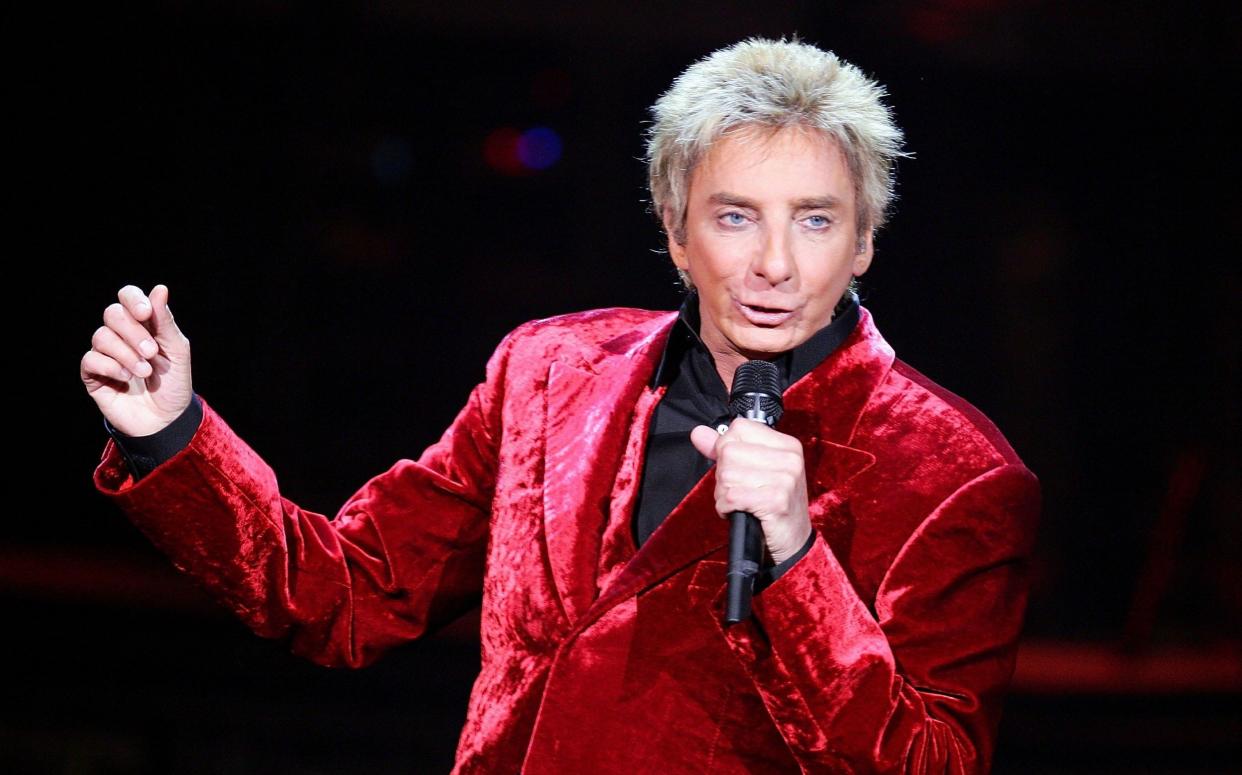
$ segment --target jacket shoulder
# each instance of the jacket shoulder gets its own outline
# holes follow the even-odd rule
[[[916,403],[924,409],[920,414],[920,431],[939,438],[952,439],[958,448],[994,458],[996,465],[1024,465],[1007,439],[991,419],[967,400],[936,382],[900,358],[895,358],[890,375],[890,383],[906,394],[902,403]]]
[[[554,350],[599,347],[617,338],[660,323],[663,319],[675,316],[675,312],[650,310],[626,307],[608,307],[567,313],[526,322],[514,329],[506,338],[514,347],[533,347],[540,350]]]
[[[999,427],[973,404],[959,395],[934,381],[913,366],[899,359],[893,364],[893,371],[927,392],[951,411],[959,422],[964,421],[980,438],[981,443],[992,448],[1007,464],[1014,463],[1020,466],[1022,462]]]
[[[883,459],[902,460],[916,468],[919,476],[933,476],[960,484],[993,469],[1011,467],[1026,471],[1026,475],[1034,477],[994,422],[970,402],[936,382],[900,358],[894,357],[890,368],[872,393],[855,429],[855,444],[866,447]]]

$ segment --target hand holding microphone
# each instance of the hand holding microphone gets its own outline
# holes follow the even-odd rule
[[[768,426],[764,420],[746,419],[747,414],[779,417],[779,390],[775,388],[775,380],[748,373],[752,364],[761,364],[775,372],[775,367],[765,361],[751,361],[739,368],[735,376],[731,403],[737,416],[723,434],[707,426],[698,426],[691,432],[691,441],[699,452],[716,462],[715,506],[722,518],[741,512],[745,518],[734,517],[736,538],[731,538],[730,559],[741,553],[758,570],[762,544],[766,546],[774,563],[779,563],[796,553],[811,535],[804,459],[801,441]],[[753,573],[741,580],[731,575],[726,621],[732,624],[748,616]],[[774,393],[774,402],[762,401],[757,405],[736,400],[752,389],[753,381],[761,392]],[[759,525],[762,541],[756,533],[748,539],[740,525]],[[735,561],[729,572],[737,574]]]

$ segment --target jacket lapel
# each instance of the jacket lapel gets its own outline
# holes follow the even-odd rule
[[[873,392],[890,371],[896,354],[879,333],[868,310],[861,308],[859,321],[850,337],[823,363],[788,388],[783,395],[784,413],[778,429],[802,440],[807,473],[811,522],[816,523],[827,507],[840,496],[847,481],[875,463],[875,457],[870,452],[851,446],[856,424]]]
[[[600,346],[597,351],[555,360],[549,366],[544,439],[543,512],[545,540],[554,584],[569,622],[576,623],[595,598],[597,568],[611,491],[624,449],[633,408],[647,380],[651,376],[676,313],[654,317]]]
[[[783,395],[785,412],[778,429],[802,440],[807,470],[808,490],[812,522],[816,523],[832,500],[838,496],[846,482],[876,462],[873,454],[848,445],[858,418],[872,393],[891,367],[895,354],[875,328],[869,312],[862,308],[856,328],[841,346],[813,370],[788,388]],[[612,607],[727,545],[728,524],[714,512],[714,466],[694,487],[662,523],[612,583],[577,622],[581,630]]]

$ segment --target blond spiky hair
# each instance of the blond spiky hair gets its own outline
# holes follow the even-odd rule
[[[896,158],[910,155],[901,150],[903,135],[882,99],[887,92],[855,67],[831,53],[795,39],[791,41],[751,38],[712,53],[687,68],[651,108],[653,121],[647,133],[647,158],[652,212],[662,224],[668,211],[675,241],[684,245],[688,190],[693,171],[713,143],[728,131],[747,126],[778,128],[798,125],[822,131],[838,143],[847,161],[857,201],[857,227],[860,235],[882,226],[893,196],[893,165]],[[689,278],[682,272],[682,280],[691,288]]]

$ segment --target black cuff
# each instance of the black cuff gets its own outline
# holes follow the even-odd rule
[[[756,576],[754,590],[756,594],[772,584],[793,566],[799,560],[808,553],[815,541],[817,533],[813,528],[810,536],[804,544],[796,553],[775,566],[761,569]]]
[[[136,481],[186,447],[200,426],[203,414],[200,400],[196,393],[192,393],[191,402],[178,418],[164,428],[153,434],[135,437],[125,435],[115,428],[104,418],[104,426],[125,458]]]

